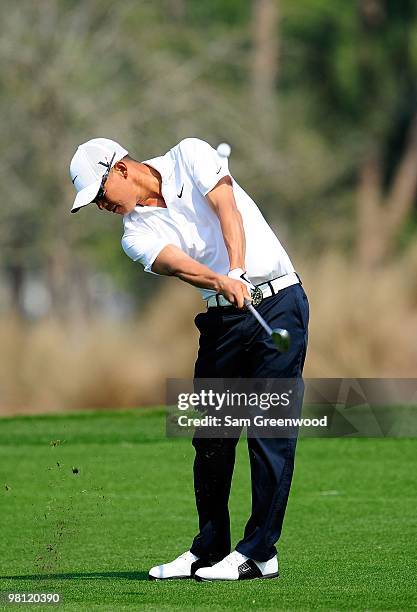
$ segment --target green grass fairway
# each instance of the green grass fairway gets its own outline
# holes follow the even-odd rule
[[[166,439],[163,412],[139,411],[0,419],[0,590],[3,594],[2,609],[13,609],[4,601],[4,592],[59,592],[64,602],[58,607],[70,610],[170,610],[175,609],[222,610],[403,610],[417,608],[417,510],[416,477],[417,441],[412,439],[300,439],[298,447],[296,469],[283,535],[279,544],[281,577],[276,580],[233,583],[199,583],[192,581],[147,582],[147,571],[152,565],[172,559],[188,548],[197,528],[192,485],[193,450],[188,439]],[[245,441],[240,442],[231,502],[234,543],[239,539],[250,508],[249,472]],[[48,606],[30,605],[29,609],[52,609]]]

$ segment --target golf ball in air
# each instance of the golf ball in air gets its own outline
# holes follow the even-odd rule
[[[220,143],[217,148],[217,152],[219,156],[228,158],[230,156],[231,152],[231,148],[229,144],[227,143]]]

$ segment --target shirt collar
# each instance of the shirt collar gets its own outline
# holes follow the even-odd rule
[[[157,170],[161,176],[163,183],[166,183],[170,178],[174,170],[175,163],[170,150],[165,155],[153,158],[152,159],[143,161],[142,163],[150,166]]]

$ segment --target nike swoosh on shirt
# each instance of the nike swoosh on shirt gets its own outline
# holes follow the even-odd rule
[[[178,198],[181,198],[183,193],[184,184],[183,184],[180,192],[177,194]]]
[[[74,178],[73,180],[72,178],[72,182],[74,185],[76,178],[77,180],[78,175],[77,174]]]

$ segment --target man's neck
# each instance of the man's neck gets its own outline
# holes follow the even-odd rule
[[[137,169],[138,172],[137,177],[137,182],[139,187],[140,199],[139,205],[144,206],[153,206],[166,208],[166,204],[162,195],[162,181],[161,176],[157,170],[143,163],[139,163]]]

